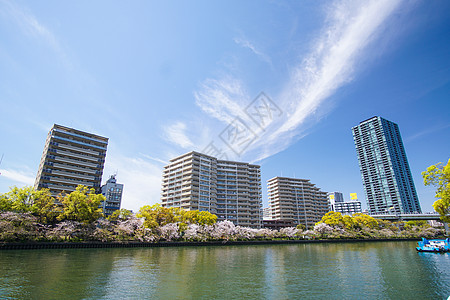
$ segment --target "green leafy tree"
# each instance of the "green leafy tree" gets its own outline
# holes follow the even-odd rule
[[[47,189],[42,189],[34,192],[33,203],[32,202],[31,210],[34,215],[38,217],[39,222],[44,223],[51,223],[55,221],[61,211],[56,204],[54,199],[51,195],[50,191]]]
[[[5,194],[0,194],[0,211],[12,211],[12,203],[9,198],[8,195],[8,193],[3,193]]]
[[[20,213],[30,212],[34,197],[35,197],[35,192],[32,187],[28,186],[22,188],[12,187],[8,193],[3,194],[2,206],[6,209],[4,210],[12,211]]]
[[[345,228],[350,230],[358,228],[360,228],[360,227],[357,221],[352,216],[346,215],[342,217]]]
[[[430,227],[427,221],[423,220],[415,220],[411,221],[407,221],[404,225],[404,228],[409,230],[414,228],[415,227],[420,230],[420,229],[425,228],[426,228]]]
[[[95,194],[95,189],[79,185],[76,190],[70,193],[63,196],[60,200],[61,204],[62,202],[63,209],[62,213],[58,216],[58,220],[71,220],[86,223],[91,223],[103,216],[102,210],[99,206],[101,202],[106,200],[104,196],[100,194]]]
[[[187,224],[209,225],[211,225],[215,224],[217,220],[217,216],[211,213],[206,211],[202,211],[194,210],[188,211],[180,210],[178,212],[180,216],[180,221]]]
[[[159,203],[151,206],[149,205],[142,207],[139,211],[137,215],[138,218],[144,218],[144,226],[151,229],[155,229],[171,223],[178,223],[180,231],[184,231],[187,227],[187,224],[209,225],[213,225],[217,220],[217,216],[209,212],[205,211],[201,211],[196,210],[188,211],[178,208],[174,207],[170,208],[162,207]]]
[[[131,218],[133,214],[131,210],[129,210],[122,208],[122,209],[114,211],[111,215],[106,218],[110,221],[115,221],[119,220],[121,221],[125,221]]]
[[[362,228],[365,227],[372,229],[376,229],[380,227],[379,226],[378,220],[368,215],[367,215],[361,213],[357,213],[353,214],[353,216],[354,221]]]
[[[443,222],[450,223],[450,159],[444,167],[441,163],[428,167],[426,171],[422,172],[425,186],[432,185],[437,188],[435,197],[439,199],[433,203],[433,209],[441,215],[441,219]]]
[[[296,227],[296,229],[303,231],[307,228],[306,227],[304,224],[298,224]]]
[[[339,212],[330,211],[324,215],[319,223],[324,223],[330,226],[335,227],[345,227],[345,224],[344,219],[341,213]]]
[[[31,186],[27,186],[20,188],[16,187],[12,187],[8,193],[2,194],[0,196],[0,211],[10,211],[20,213],[25,213],[30,212],[37,216],[39,222],[45,223],[54,221],[58,214],[58,210],[54,199],[51,195],[48,189],[34,190]]]
[[[173,212],[178,209],[162,207],[160,204],[142,206],[136,216],[139,218],[144,218],[144,222],[143,225],[148,228],[152,229],[156,229],[158,227],[163,226],[170,223],[176,223],[179,221],[179,217]]]

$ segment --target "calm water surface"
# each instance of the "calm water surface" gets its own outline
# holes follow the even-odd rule
[[[416,253],[415,242],[364,242],[362,243],[236,246],[218,247],[139,248],[105,249],[59,249],[0,251],[0,299],[311,299],[446,299],[450,294],[450,254]]]

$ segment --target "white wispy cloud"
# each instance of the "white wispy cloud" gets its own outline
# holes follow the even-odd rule
[[[401,0],[376,0],[374,1],[339,1],[332,5],[329,10],[330,14],[325,26],[321,33],[316,39],[313,49],[300,65],[294,69],[287,84],[276,99],[285,112],[284,119],[267,134],[265,138],[251,148],[258,150],[257,156],[259,160],[268,157],[285,149],[302,134],[306,127],[305,121],[316,115],[323,102],[341,87],[352,80],[357,70],[357,64],[366,54],[367,46],[380,37],[388,19],[396,10],[399,6]]]
[[[407,142],[410,142],[428,135],[446,129],[450,127],[450,124],[443,124],[439,125],[438,125],[427,128],[423,130],[405,138],[406,143]]]
[[[155,161],[162,164],[167,164],[168,162],[168,161],[155,157],[142,153],[140,153],[138,154],[145,158],[150,160]]]
[[[103,178],[104,183],[108,179],[110,175],[117,173],[116,179],[118,183],[124,184],[123,194],[121,207],[123,208],[130,209],[136,212],[144,205],[151,205],[160,202],[161,181],[163,168],[160,164],[154,164],[143,156],[132,157],[113,152],[115,151],[111,148],[107,158]]]
[[[193,148],[194,147],[194,143],[190,140],[186,133],[186,128],[187,128],[186,124],[180,121],[178,121],[173,124],[169,125],[169,126],[164,128],[164,136],[166,140],[185,149]]]
[[[30,172],[19,171],[10,169],[0,169],[0,176],[8,179],[11,180],[13,185],[28,185],[32,186],[34,183],[35,179],[34,175]]]
[[[4,8],[3,13],[6,14],[13,19],[26,34],[43,42],[47,45],[56,53],[67,68],[72,68],[72,64],[68,58],[60,43],[54,34],[45,26],[26,8],[14,2],[6,0],[0,0],[0,2]]]
[[[258,139],[246,149],[243,159],[261,160],[284,150],[290,145],[307,134],[306,130],[327,113],[326,100],[345,84],[351,82],[365,61],[370,59],[372,51],[368,46],[384,40],[390,36],[387,28],[394,13],[398,11],[402,0],[375,0],[365,1],[343,0],[332,3],[328,8],[328,15],[320,32],[311,42],[311,50],[301,61],[298,65],[292,67],[288,79],[278,95],[273,95],[272,99],[276,102],[283,112],[264,132],[258,132]],[[207,79],[202,82],[199,89],[194,94],[197,106],[210,117],[229,125],[237,116],[251,127],[255,124],[244,111],[247,106],[256,95],[249,96],[244,81],[230,75],[223,76],[219,79]],[[257,55],[263,54],[249,42],[244,39],[235,39],[236,43],[251,50]]]
[[[269,56],[263,52],[258,49],[253,43],[248,40],[244,38],[235,38],[234,41],[237,44],[242,47],[247,48],[250,50],[262,60],[270,65],[272,65],[272,62]]]
[[[194,92],[194,96],[196,100],[196,105],[211,117],[215,118],[224,123],[228,124],[237,117],[245,119],[249,117],[244,112],[245,107],[248,105],[250,98],[243,85],[243,82],[233,77],[228,76],[221,79],[208,79],[201,83],[199,91]]]

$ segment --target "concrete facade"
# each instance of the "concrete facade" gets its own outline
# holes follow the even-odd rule
[[[163,207],[180,207],[187,210],[208,211],[218,216],[218,221],[228,220],[237,225],[255,228],[260,228],[262,219],[262,207],[261,184],[260,166],[241,162],[218,160],[217,158],[196,152],[190,152],[170,160],[169,164],[164,167],[161,198]]]
[[[333,211],[338,212],[339,212],[343,215],[352,215],[355,213],[362,213],[361,204],[361,202],[359,201],[350,201],[348,202],[344,202],[336,203],[335,202]]]
[[[309,228],[313,227],[315,223],[321,220],[322,216],[326,214],[329,210],[327,193],[322,191],[308,180],[283,177],[275,177],[268,180],[268,189],[269,207],[272,213],[272,220],[291,220],[296,224],[302,224]]]
[[[101,188],[101,192],[103,196],[107,199],[101,203],[101,207],[105,215],[108,216],[115,212],[115,211],[120,209],[123,191],[123,184],[118,184],[114,175],[113,174]]]
[[[108,138],[70,128],[55,124],[49,132],[47,138],[36,179],[34,184],[35,189],[48,188],[53,196],[57,196],[61,192],[69,193],[75,190],[78,185],[82,185],[95,189],[99,194],[108,143]]]

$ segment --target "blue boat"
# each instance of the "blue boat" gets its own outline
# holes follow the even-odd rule
[[[418,247],[415,249],[419,252],[450,252],[450,240],[449,238],[445,239],[435,239],[429,240],[425,238],[421,238],[423,240],[418,242]]]

